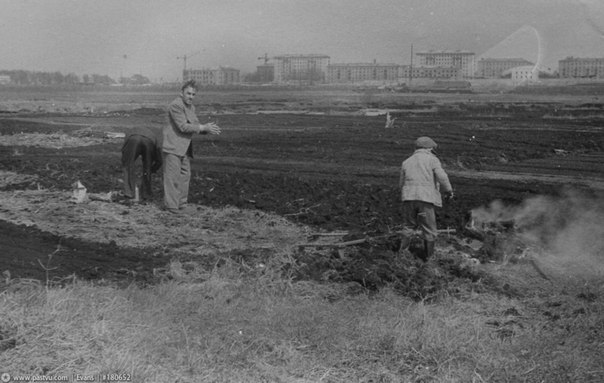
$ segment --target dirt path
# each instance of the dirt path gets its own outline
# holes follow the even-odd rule
[[[523,183],[530,183],[539,182],[549,184],[553,184],[586,186],[593,189],[604,190],[604,179],[599,179],[591,177],[572,176],[564,175],[550,175],[531,173],[514,173],[491,171],[479,171],[457,170],[448,170],[449,175],[456,177],[475,179],[486,179],[505,180]]]
[[[272,160],[231,156],[229,157],[222,156],[220,157],[201,157],[204,165],[236,168],[264,172],[272,172],[295,171],[299,174],[312,174],[317,176],[334,177],[344,176],[349,177],[377,177],[398,176],[399,170],[397,166],[382,167],[374,166],[348,166],[339,164],[321,163],[315,163],[308,161]],[[447,173],[452,177],[487,180],[491,179],[527,183],[542,182],[540,183],[583,186],[604,191],[604,179],[592,177],[561,175],[553,175],[523,172],[524,173],[481,170],[446,169]]]

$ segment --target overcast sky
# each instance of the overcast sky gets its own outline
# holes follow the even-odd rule
[[[409,64],[412,43],[414,52],[425,50],[465,50],[474,52],[479,57],[522,57],[555,69],[559,60],[570,55],[581,57],[604,57],[604,0],[0,0],[0,70],[19,69],[81,74],[88,73],[106,74],[114,78],[142,74],[154,80],[175,80],[180,78],[184,62],[176,57],[188,56],[187,68],[209,68],[219,66],[231,66],[249,73],[262,61],[257,57],[268,55],[319,53],[331,56],[331,62],[371,62]]]

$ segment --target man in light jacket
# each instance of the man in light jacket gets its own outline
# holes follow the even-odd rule
[[[442,198],[440,192],[441,187],[448,198],[453,197],[453,190],[447,175],[443,169],[440,161],[432,151],[438,146],[430,137],[420,137],[415,142],[415,152],[402,163],[400,177],[401,196],[403,203],[403,234],[401,249],[407,248],[414,231],[419,228],[423,234],[424,242],[424,249],[423,260],[427,261],[434,253],[434,244],[438,233],[434,207],[442,207]]]
[[[193,101],[197,91],[195,80],[189,80],[182,85],[180,94],[175,100],[171,102],[168,108],[168,123],[163,130],[163,144],[162,149],[164,169],[163,175],[164,193],[164,206],[167,212],[176,213],[185,208],[187,203],[190,178],[191,174],[190,165],[190,160],[193,156],[192,144],[191,142],[193,134],[220,134],[221,130],[214,122],[200,124],[195,112]]]

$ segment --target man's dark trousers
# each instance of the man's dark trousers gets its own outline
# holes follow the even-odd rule
[[[135,198],[136,175],[135,166],[136,159],[140,156],[142,159],[142,167],[143,169],[140,196],[143,200],[152,198],[151,180],[153,157],[156,151],[156,147],[152,140],[143,136],[134,134],[128,137],[122,148],[122,164],[124,176],[124,195],[129,198]]]

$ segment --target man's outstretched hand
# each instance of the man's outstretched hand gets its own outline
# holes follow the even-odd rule
[[[212,122],[209,123],[200,125],[200,133],[205,134],[212,134],[217,135],[221,133],[221,129],[216,123]]]

